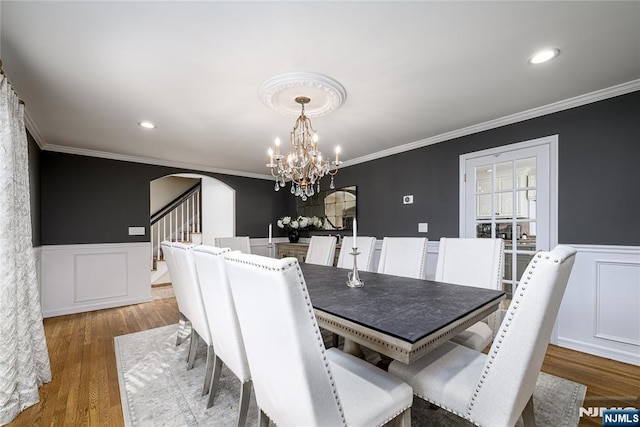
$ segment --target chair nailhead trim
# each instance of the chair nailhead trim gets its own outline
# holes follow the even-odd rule
[[[492,353],[486,363],[482,375],[477,384],[474,392],[467,407],[467,414],[463,417],[478,425],[480,425],[471,419],[471,412],[484,383],[484,381],[491,371],[491,365],[498,354],[502,343],[506,336],[518,309],[520,300],[514,300],[512,304],[511,310],[506,321],[504,321],[501,337],[494,345]],[[520,297],[524,297],[526,289],[528,288],[528,283],[533,275],[533,270],[536,266],[531,264],[531,269],[527,273],[527,279],[518,288],[520,291]],[[536,264],[542,256],[539,252],[533,259],[533,264]],[[553,262],[559,262],[556,258]],[[545,259],[549,259],[548,254]]]
[[[313,324],[315,329],[316,338],[319,342],[323,359],[326,360],[326,350],[324,346],[324,342],[318,328],[313,308],[309,300],[303,275],[297,260],[293,260],[292,262],[286,264],[280,268],[272,267],[256,261],[248,261],[237,259],[231,255],[225,258],[229,261],[253,266],[271,271],[284,271],[292,267],[297,268],[300,288],[305,295],[305,302]],[[332,374],[329,367],[329,363],[325,363],[326,372],[328,376],[343,425],[346,426],[346,421],[341,403],[338,394]]]

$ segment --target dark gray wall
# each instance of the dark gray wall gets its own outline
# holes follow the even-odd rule
[[[358,222],[360,235],[387,236],[417,236],[417,222],[429,222],[429,240],[458,236],[458,181],[459,155],[467,153],[555,134],[559,134],[559,242],[587,244],[640,245],[640,174],[638,170],[640,149],[640,91],[629,94],[418,149],[343,169],[336,177],[336,186],[358,185]],[[41,152],[41,244],[58,244],[146,241],[148,237],[127,236],[127,226],[148,224],[149,181],[171,173],[192,172],[173,168],[49,152]],[[273,181],[207,173],[236,189],[237,234],[265,238],[266,224],[295,211],[295,201],[288,191],[273,192]],[[414,205],[403,205],[400,198],[406,194],[414,194]],[[284,235],[274,226],[274,235]]]
[[[41,245],[40,211],[40,201],[41,197],[40,190],[40,156],[41,150],[31,135],[27,131],[28,147],[28,161],[30,188],[31,221],[32,227],[32,245],[36,247]]]
[[[629,94],[418,149],[346,168],[338,173],[335,186],[358,185],[358,226],[360,235],[387,236],[417,236],[417,222],[429,222],[429,231],[426,235],[430,240],[458,236],[459,220],[459,155],[551,135],[559,134],[559,242],[583,244],[640,245],[640,91]],[[414,205],[402,205],[401,196],[414,194]]]
[[[274,193],[272,181],[193,171],[159,166],[44,151],[41,155],[41,239],[43,245],[129,242],[148,241],[150,236],[128,236],[128,226],[146,226],[148,234],[150,181],[174,173],[197,173],[214,177],[236,190],[236,234],[254,237],[267,237],[267,224],[272,223],[282,214],[286,193]]]

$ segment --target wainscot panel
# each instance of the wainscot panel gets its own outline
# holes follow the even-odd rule
[[[142,243],[121,243],[42,246],[40,254],[40,272],[41,304],[44,317],[48,317],[95,310],[150,301],[151,297],[149,252],[150,254],[150,245],[147,241]]]
[[[560,309],[556,326],[557,333],[556,342],[560,346],[640,366],[640,246],[571,245],[578,250],[573,270]]]

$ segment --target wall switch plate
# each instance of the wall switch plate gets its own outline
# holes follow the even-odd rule
[[[146,234],[145,227],[143,226],[141,227],[129,227],[128,230],[128,234],[131,236],[138,235],[143,236]]]
[[[413,204],[413,195],[406,195],[404,196],[403,197],[403,204]]]
[[[429,232],[428,231],[428,223],[419,223],[418,226],[418,232],[425,233]]]

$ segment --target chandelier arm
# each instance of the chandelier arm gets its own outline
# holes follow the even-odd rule
[[[274,174],[274,168],[270,168],[270,171],[272,176],[277,178],[283,175],[279,174]]]

